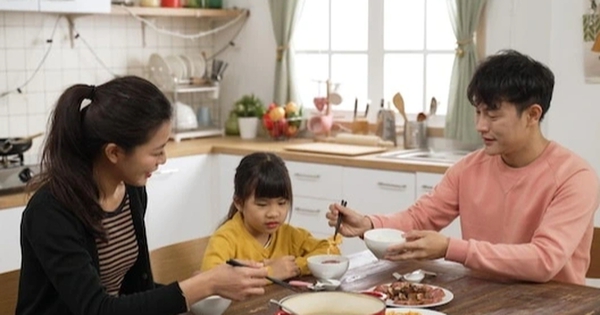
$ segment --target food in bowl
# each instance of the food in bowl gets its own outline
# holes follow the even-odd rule
[[[400,230],[387,228],[380,228],[378,229],[374,229],[367,231],[364,235],[364,241],[368,249],[379,259],[383,259],[386,251],[389,246],[400,244],[405,242],[404,232]]]
[[[193,304],[190,308],[191,312],[195,315],[220,315],[224,313],[231,303],[231,300],[220,296],[214,295],[208,297]]]
[[[339,260],[326,260],[321,262],[323,264],[337,264],[342,262]]]
[[[344,275],[347,270],[349,266],[349,258],[339,255],[316,255],[308,258],[307,263],[308,267],[312,274],[314,276],[319,279],[334,279],[338,280]]]
[[[386,306],[385,302],[377,298],[359,293],[347,292],[314,292],[312,293],[304,293],[292,295],[280,301],[282,305],[299,314],[308,315],[385,315]],[[289,314],[281,310],[276,315],[287,315]]]

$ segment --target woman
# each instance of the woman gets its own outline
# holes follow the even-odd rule
[[[128,314],[175,314],[187,311],[192,303],[214,294],[237,300],[251,295],[264,293],[266,269],[255,263],[251,268],[235,268],[224,265],[182,281],[159,287],[153,282],[143,218],[147,200],[144,186],[153,171],[166,161],[164,148],[170,136],[171,105],[163,94],[150,82],[136,77],[121,77],[99,86],[75,85],[67,89],[61,96],[56,106],[42,156],[42,172],[31,184],[35,192],[24,211],[21,226],[22,265],[16,315],[62,314]]]

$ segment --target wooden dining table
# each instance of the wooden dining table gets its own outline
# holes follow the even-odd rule
[[[541,283],[543,284],[509,280],[496,276],[471,270],[459,264],[442,260],[393,262],[376,259],[368,250],[350,256],[350,268],[342,278],[342,285],[336,290],[345,291],[359,291],[368,289],[378,285],[396,281],[392,274],[396,272],[403,274],[419,269],[434,272],[435,276],[428,275],[423,279],[422,283],[438,286],[453,292],[454,298],[446,304],[429,308],[448,315],[505,314],[538,314],[585,315],[600,314],[600,289],[586,286],[555,282]],[[223,315],[238,315],[242,314],[259,315],[272,315],[277,313],[278,307],[268,301],[272,299],[278,300],[298,293],[275,284],[268,286],[264,295],[232,303]],[[314,277],[303,277],[298,280],[314,281]]]

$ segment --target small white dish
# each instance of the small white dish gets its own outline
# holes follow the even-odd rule
[[[338,280],[332,279],[321,279],[316,282],[313,286],[313,287],[317,288],[321,288],[328,291],[332,291],[337,289],[341,284],[342,283]]]
[[[393,276],[396,280],[401,281],[405,281],[413,283],[419,283],[424,279],[425,275],[423,271],[419,269],[409,273],[404,274],[400,274],[396,272],[393,273]]]

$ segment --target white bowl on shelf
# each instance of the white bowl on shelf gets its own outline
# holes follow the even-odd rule
[[[185,130],[194,129],[198,128],[198,124],[197,117],[193,110],[191,106],[184,104],[180,102],[175,102],[176,112],[176,129],[181,130]]]

